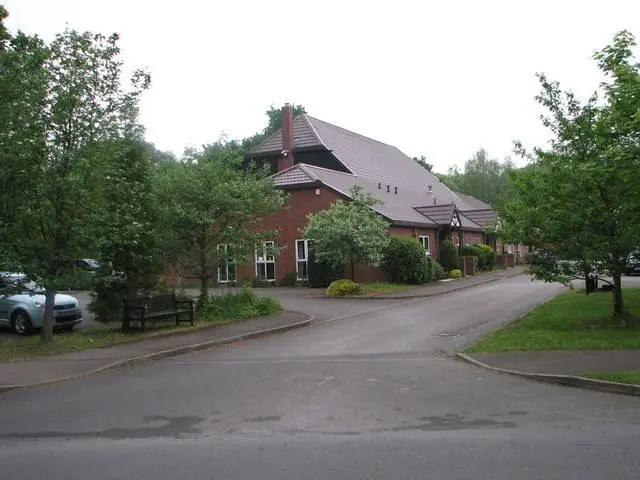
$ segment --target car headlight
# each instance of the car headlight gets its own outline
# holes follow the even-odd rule
[[[36,308],[40,309],[44,309],[44,303],[39,301],[34,301],[34,304]]]

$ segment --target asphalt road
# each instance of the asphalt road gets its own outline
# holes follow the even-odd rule
[[[640,408],[639,399],[531,382],[523,379],[492,373],[452,360],[452,350],[560,292],[561,287],[534,282],[523,276],[433,298],[401,302],[312,300],[291,294],[281,296],[285,306],[317,314],[318,323],[308,328],[37,389],[0,394],[0,479],[174,479],[178,478],[263,479],[547,479],[636,479],[640,477]]]

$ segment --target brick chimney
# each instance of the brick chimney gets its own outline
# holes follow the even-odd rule
[[[279,172],[288,168],[294,165],[294,160],[292,151],[293,149],[293,112],[289,103],[286,103],[282,109],[282,130],[283,150],[278,160],[278,166],[277,171]]]

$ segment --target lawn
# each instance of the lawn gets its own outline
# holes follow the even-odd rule
[[[54,334],[54,342],[41,345],[39,335],[0,341],[0,362],[17,361],[24,360],[38,356],[68,353],[74,351],[125,343],[182,332],[191,332],[195,330],[208,327],[281,312],[282,308],[278,301],[272,298],[262,297],[256,297],[252,292],[242,291],[242,292],[214,297],[208,306],[197,314],[194,328],[184,323],[177,327],[172,318],[153,326],[143,333],[134,331],[126,334],[121,332],[118,327],[84,331],[78,331]]]
[[[612,292],[597,292],[588,296],[581,290],[569,290],[501,329],[488,335],[467,349],[469,353],[482,352],[549,350],[598,350],[621,349],[640,349],[640,289],[629,288],[624,290],[624,297],[627,313],[637,318],[638,326],[635,330],[616,325],[612,321]]]
[[[362,291],[362,295],[374,296],[380,294],[392,293],[399,292],[403,292],[415,287],[415,285],[400,284],[386,283],[379,282],[377,283],[364,283],[360,284]]]
[[[605,372],[589,373],[584,376],[588,377],[601,380],[617,382],[621,383],[640,384],[640,371],[623,371],[619,372]]]

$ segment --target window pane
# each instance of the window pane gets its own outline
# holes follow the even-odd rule
[[[258,279],[262,280],[266,279],[266,272],[265,265],[264,263],[260,263],[258,264],[257,265],[257,275]]]
[[[221,282],[226,282],[228,281],[228,277],[226,268],[223,266],[222,266],[218,268],[218,281]]]
[[[275,280],[275,264],[273,263],[267,263],[266,266],[266,279],[269,280]]]
[[[296,256],[297,260],[307,260],[307,241],[305,240],[296,240]]]
[[[306,261],[298,261],[297,264],[297,279],[300,280],[307,280],[308,278],[308,262]]]
[[[227,278],[228,276],[228,281],[233,282],[237,281],[236,280],[236,267],[235,263],[229,263],[228,266],[228,271]]]

